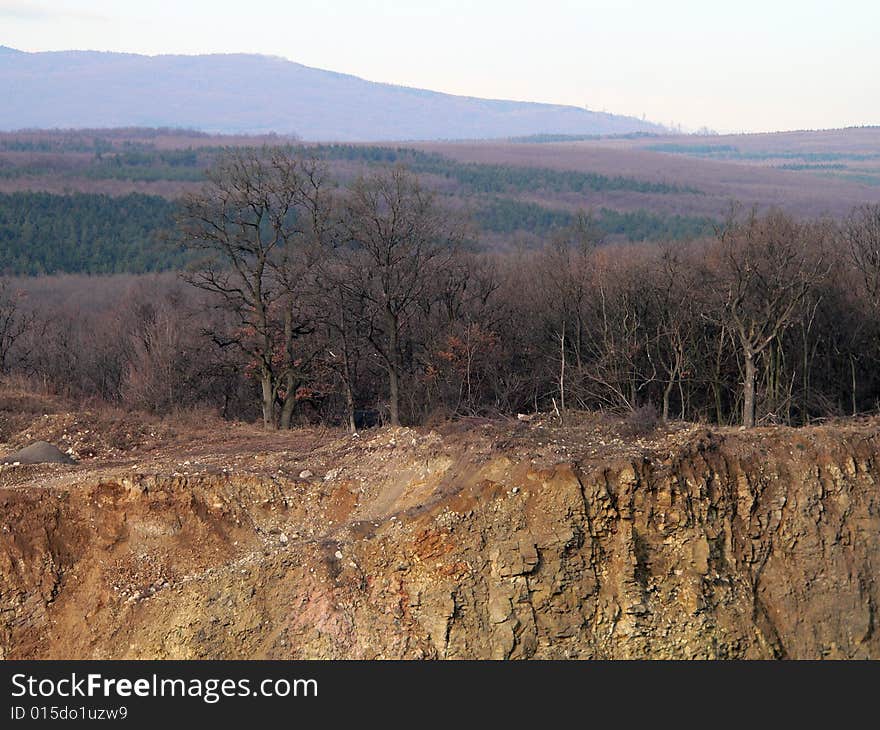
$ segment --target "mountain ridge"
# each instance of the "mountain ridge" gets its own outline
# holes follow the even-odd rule
[[[151,56],[103,51],[57,51],[30,53],[3,46],[0,50],[0,94],[17,102],[0,111],[0,129],[148,126],[185,127],[223,133],[293,133],[309,141],[371,141],[461,139],[497,139],[530,134],[624,134],[636,132],[662,132],[664,127],[637,118],[555,104],[474,97],[366,80],[351,74],[315,68],[280,57],[244,53],[195,55],[169,54]]]

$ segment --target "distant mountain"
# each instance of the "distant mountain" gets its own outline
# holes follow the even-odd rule
[[[662,127],[631,117],[595,112],[569,106],[473,98],[367,81],[358,77],[304,66],[278,57],[240,54],[191,56],[173,55],[154,56],[84,51],[28,53],[0,46],[0,131],[29,128],[182,127],[225,133],[294,133],[306,140],[358,141],[504,138],[539,134],[560,135],[618,134],[664,131]]]

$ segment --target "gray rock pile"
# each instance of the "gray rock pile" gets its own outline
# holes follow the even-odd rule
[[[74,459],[60,450],[56,446],[44,441],[38,441],[26,447],[3,458],[0,463],[7,464],[30,464],[51,463],[72,464],[76,463]]]

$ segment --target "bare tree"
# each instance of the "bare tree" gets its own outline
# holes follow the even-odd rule
[[[646,334],[650,339],[648,351],[658,365],[663,374],[661,418],[664,422],[670,419],[670,401],[674,388],[678,386],[680,405],[680,417],[684,420],[685,402],[683,382],[690,367],[699,317],[695,297],[699,273],[691,261],[677,248],[666,245],[661,249],[653,267],[648,294],[653,324],[652,331]]]
[[[880,205],[860,207],[854,210],[844,226],[844,236],[849,248],[850,259],[861,278],[868,298],[875,308],[880,308]]]
[[[824,262],[820,247],[807,245],[821,230],[808,224],[800,224],[781,212],[775,211],[759,218],[753,211],[745,223],[730,222],[720,234],[718,246],[712,253],[717,256],[718,278],[716,284],[724,315],[738,345],[743,364],[742,425],[748,428],[755,426],[758,359],[791,322],[796,311],[823,272]]]
[[[572,225],[558,232],[542,250],[537,263],[537,287],[532,289],[532,305],[548,336],[546,363],[554,371],[555,389],[559,398],[560,416],[564,417],[567,404],[578,402],[584,373],[583,361],[587,324],[587,313],[596,294],[591,290],[595,251],[603,237],[591,215],[579,213]],[[555,403],[555,395],[550,400]]]
[[[356,388],[366,336],[364,328],[369,322],[363,315],[364,308],[362,299],[347,285],[349,268],[344,260],[353,253],[349,250],[339,252],[333,260],[327,261],[320,271],[313,289],[315,314],[326,333],[323,349],[323,361],[329,369],[335,373],[344,390],[347,426],[353,434],[357,431],[356,409],[357,405]]]
[[[423,188],[415,177],[401,167],[354,181],[345,200],[345,235],[355,249],[347,261],[347,275],[344,285],[363,305],[362,317],[368,320],[368,340],[382,360],[387,373],[389,418],[392,425],[400,425],[401,382],[405,368],[402,338],[426,293],[434,284],[439,273],[447,266],[463,236],[463,228],[455,224],[454,219],[438,205],[433,194]]]
[[[21,306],[21,302],[24,296],[24,292],[12,290],[8,282],[0,279],[0,374],[6,373],[8,366],[10,353],[13,347],[25,333],[33,322],[33,315],[24,312]]]
[[[298,305],[298,287],[326,240],[330,207],[319,162],[299,160],[283,150],[237,150],[223,155],[208,175],[208,182],[200,193],[185,196],[177,223],[183,245],[206,255],[198,267],[184,276],[188,282],[217,296],[219,306],[233,313],[239,325],[233,331],[216,331],[209,333],[220,347],[237,347],[250,358],[260,383],[264,428],[277,428],[276,404],[281,401],[281,424],[288,427],[293,404],[297,363],[294,341],[311,331],[311,322],[304,320]]]

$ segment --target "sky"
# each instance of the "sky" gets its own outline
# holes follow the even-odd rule
[[[480,97],[559,103],[636,116],[691,131],[704,127],[720,132],[755,132],[880,124],[880,3],[876,0],[662,0],[437,0],[416,2],[379,0],[0,0],[0,44],[27,51],[82,49],[150,54],[257,53],[280,56],[311,66],[358,75],[366,79]]]

